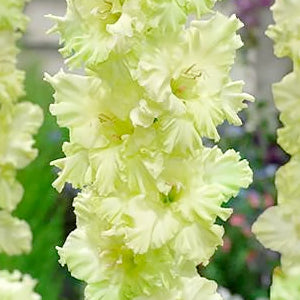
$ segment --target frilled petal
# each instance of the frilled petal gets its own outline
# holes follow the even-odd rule
[[[185,24],[187,19],[187,15],[183,8],[179,4],[177,1],[169,0],[164,1],[154,0],[146,0],[142,7],[144,10],[147,18],[147,22],[146,26],[148,27],[159,28],[159,31],[164,32],[176,31],[181,28]]]
[[[128,74],[124,71],[122,74],[124,75],[122,84],[128,90],[125,92],[122,88],[123,94],[116,92],[110,85],[112,81],[111,77],[105,74],[115,69],[120,66],[120,73],[124,68],[119,64],[111,64],[112,70],[108,70],[110,66],[102,67],[101,72],[105,72],[103,76],[106,80],[101,80],[97,77],[93,76],[83,76],[63,73],[62,71],[53,77],[46,76],[46,78],[52,85],[56,91],[54,95],[56,102],[50,105],[50,112],[57,117],[59,125],[70,129],[71,140],[87,148],[105,147],[110,142],[114,142],[123,136],[132,132],[132,126],[129,120],[129,115],[132,108],[139,102],[139,91],[134,92],[135,86]],[[110,105],[113,100],[114,105]]]
[[[167,153],[171,153],[171,152],[180,154],[185,153],[190,153],[194,154],[196,149],[199,149],[202,145],[202,141],[196,129],[195,129],[193,121],[186,115],[181,116],[169,116],[163,117],[158,120],[158,124],[160,131],[159,135],[162,142],[163,148]]]
[[[92,151],[89,156],[93,174],[92,173],[93,181],[95,187],[101,195],[107,195],[113,192],[116,192],[117,187],[121,184],[120,172],[124,168],[124,164],[121,159],[121,146],[116,146],[108,148],[100,149],[96,149]]]
[[[240,154],[233,150],[229,150],[223,153],[219,148],[216,147],[212,148],[204,148],[201,159],[202,161],[201,166],[202,164],[203,179],[204,183],[216,185],[219,192],[223,195],[225,199],[229,199],[236,196],[241,188],[247,188],[252,181],[252,172],[249,166],[249,163],[245,160],[241,160]]]
[[[279,205],[268,209],[263,213],[253,225],[252,229],[258,239],[264,246],[273,250],[289,256],[297,255],[300,246],[299,231],[299,222],[295,216],[293,219],[293,215],[295,212],[293,208],[285,205]]]
[[[295,0],[279,0],[281,1],[276,1],[272,8],[274,19],[277,24],[269,26],[267,33],[268,36],[273,39],[274,43],[274,47],[275,53],[278,57],[289,56],[295,60],[299,61],[300,57],[300,24],[299,17],[300,5],[299,1]]]
[[[170,241],[178,231],[180,227],[180,224],[170,210],[157,206],[152,208],[144,199],[135,199],[129,203],[128,213],[133,223],[133,228],[128,228],[126,231],[126,244],[136,253],[146,253],[149,249],[158,248]]]
[[[200,221],[204,221],[210,224],[215,223],[216,217],[220,217],[222,220],[226,220],[231,215],[232,211],[231,209],[221,207],[222,202],[223,204],[224,198],[217,191],[215,186],[207,185],[209,186],[202,186],[198,188],[192,192],[183,192],[176,206],[176,211],[181,214],[183,218],[191,222]]]
[[[2,209],[10,212],[14,210],[22,198],[23,194],[23,188],[21,184],[15,179],[16,173],[14,169],[9,167],[1,167],[0,165],[0,208]]]
[[[70,74],[66,74],[62,71],[53,77],[46,75],[46,80],[51,84],[56,91],[54,95],[55,103],[50,105],[50,112],[57,117],[58,124],[61,126],[70,128],[72,140],[81,144],[86,147],[99,146],[105,145],[107,142],[105,138],[101,135],[99,118],[102,112],[104,115],[108,108],[101,100],[105,97],[105,91],[102,85],[102,81],[97,78]]]
[[[199,135],[215,139],[219,138],[216,127],[226,120],[240,126],[241,122],[237,114],[240,110],[246,107],[244,100],[253,101],[253,97],[242,92],[243,82],[231,82],[228,75],[234,60],[236,50],[243,44],[236,32],[242,25],[237,18],[233,17],[228,18],[218,13],[207,20],[193,21],[190,27],[176,35],[170,35],[166,38],[156,37],[158,46],[149,45],[151,52],[142,53],[135,75],[141,86],[145,88],[152,100],[159,102],[166,102],[171,95],[176,96],[186,107],[186,118],[190,120],[197,130]]]
[[[210,258],[216,250],[218,246],[223,244],[222,237],[224,233],[223,227],[216,225],[206,227],[201,224],[191,224],[193,225],[186,226],[177,234],[174,240],[174,249],[176,253],[180,256],[182,255],[187,260],[193,261],[196,265],[197,264],[201,263],[205,265],[208,264]]]
[[[243,124],[238,115],[240,111],[247,107],[247,104],[244,102],[245,100],[253,102],[254,100],[253,96],[243,92],[242,91],[244,85],[244,81],[229,81],[224,87],[221,91],[220,97],[221,101],[222,108],[224,115],[224,119],[228,120],[231,124],[238,125]]]
[[[134,132],[133,135],[128,138],[125,143],[125,147],[123,155],[125,169],[123,172],[124,180],[133,194],[137,194],[142,193],[147,194],[155,192],[159,181],[159,177],[164,167],[164,161],[163,156],[159,148],[156,136],[156,131],[152,128],[145,129],[147,128],[137,127]]]
[[[194,300],[222,300],[221,296],[216,292],[217,286],[215,282],[208,280],[197,275],[193,277],[182,277],[180,281],[181,289],[175,289],[164,291],[148,296],[143,296],[132,299],[135,300],[162,300],[166,299],[171,300],[181,300],[185,299]]]
[[[236,196],[241,188],[246,188],[250,183],[252,179],[252,173],[246,160],[240,160],[240,155],[233,150],[229,150],[224,153],[216,147],[212,148],[203,148],[198,152],[194,159],[184,160],[180,157],[166,159],[165,166],[162,176],[165,181],[175,188],[173,208],[186,219],[192,222],[204,221],[208,224],[213,224],[218,216],[225,221],[231,213],[230,209],[221,207],[222,203],[227,201],[232,197]]]
[[[187,48],[186,58],[190,65],[195,64],[199,65],[198,69],[203,76],[203,83],[216,84],[219,78],[226,74],[233,64],[236,50],[242,46],[240,36],[236,34],[236,31],[242,27],[242,23],[233,15],[231,17],[227,17],[217,12],[215,15],[207,20],[193,21],[190,28],[188,28],[186,32]]]
[[[70,271],[74,277],[86,281],[89,285],[86,291],[86,295],[92,299],[98,296],[104,297],[108,297],[107,291],[115,291],[120,297],[128,295],[136,296],[143,294],[148,294],[158,288],[167,287],[173,282],[173,274],[175,266],[171,255],[167,248],[162,248],[155,250],[150,250],[144,254],[134,254],[132,250],[125,246],[122,235],[115,235],[116,230],[107,223],[110,218],[107,215],[105,219],[101,216],[102,211],[98,209],[101,205],[102,199],[90,197],[89,193],[85,192],[76,199],[75,204],[75,211],[78,216],[77,223],[79,227],[69,235],[63,247],[58,249],[61,264],[67,264]],[[115,202],[113,198],[107,198],[106,208],[111,200],[110,210],[114,209]]]
[[[131,17],[130,14],[123,13],[122,5],[119,0],[114,0],[110,2],[90,0],[86,1],[80,0],[72,0],[68,2],[67,12],[64,17],[56,17],[50,16],[56,23],[50,32],[58,32],[61,36],[61,41],[64,45],[61,52],[71,66],[80,67],[84,61],[87,66],[93,66],[106,60],[112,50],[120,44],[124,44],[123,41],[126,37],[130,37],[132,33]]]
[[[221,296],[217,293],[217,285],[214,281],[208,280],[197,275],[193,276],[195,277],[183,277],[182,280],[183,284],[182,299],[197,300],[203,300],[201,299],[210,300],[222,300]]]
[[[0,33],[0,63],[1,67],[0,74],[0,103],[6,103],[6,104],[15,102],[20,96],[24,95],[23,84],[24,76],[24,72],[16,69],[16,56],[19,52],[16,44],[17,37],[20,35],[13,34],[8,30],[2,30]],[[0,12],[1,10],[1,3],[0,5]],[[0,17],[0,24],[1,22],[1,15]]]
[[[184,57],[184,51],[183,47],[184,43],[184,37],[181,32],[177,34],[172,34],[162,39],[161,37],[156,37],[157,41],[154,45],[148,45],[151,51],[143,52],[139,61],[136,76],[140,85],[144,87],[151,98],[155,101],[163,102],[172,94],[171,83],[172,78],[176,72],[180,72],[180,58]]]
[[[295,276],[296,275],[292,275],[286,274],[281,270],[278,267],[274,272],[272,285],[271,287],[270,296],[272,300],[282,300],[284,299],[295,300],[299,299],[300,295],[300,287],[299,274]]]
[[[28,20],[28,19],[23,13],[22,14],[25,3],[28,0],[22,0],[18,1],[14,0],[2,0],[0,4],[0,30],[7,29],[13,31],[21,30],[22,31],[24,30]]]
[[[88,284],[86,288],[84,293],[85,297],[86,300],[119,300],[120,298],[120,287],[121,286],[112,284],[108,281],[102,281],[104,282],[100,282],[92,284]]]
[[[43,119],[43,115],[42,111],[39,107],[28,102],[17,103],[13,108],[12,108],[11,118],[9,114],[0,115],[0,128],[1,126],[0,137],[1,141],[0,148],[0,164],[10,164],[18,169],[23,168],[29,164],[37,155],[37,150],[33,148],[34,141],[32,135],[37,133],[38,129],[42,123]]]
[[[31,246],[32,236],[30,229],[27,223],[11,216],[10,214],[4,211],[0,211],[0,251],[10,255],[18,255],[23,253],[27,253],[31,250]]]
[[[275,180],[276,186],[278,190],[278,204],[288,204],[292,205],[296,208],[300,202],[300,191],[299,186],[295,183],[295,179],[299,177],[300,171],[300,162],[299,158],[295,157],[290,160],[287,164],[283,166],[277,171]]]
[[[219,90],[214,92],[201,95],[197,101],[186,102],[187,113],[192,116],[195,123],[195,127],[201,136],[205,136],[219,141],[219,135],[217,131],[217,126],[221,124],[226,120],[235,125],[241,125],[242,123],[237,113],[248,106],[245,102],[245,100],[254,101],[254,98],[248,94],[241,92],[244,84],[241,80],[234,82],[225,80],[222,86]]]
[[[69,270],[74,277],[78,279],[83,280],[89,283],[99,282],[105,276],[103,273],[103,267],[100,260],[100,253],[97,249],[97,237],[96,239],[97,232],[93,232],[93,236],[88,236],[84,229],[76,229],[69,235],[62,248],[58,247],[57,248],[60,258],[59,262],[63,267],[66,263]]]
[[[66,157],[51,162],[51,164],[59,168],[58,178],[53,182],[53,185],[60,193],[66,183],[71,183],[74,188],[79,188],[83,186],[92,182],[92,178],[91,169],[89,162],[87,149],[84,148],[79,145],[70,143],[64,143],[63,150],[66,155]]]
[[[159,111],[155,111],[155,108],[153,109],[146,100],[142,99],[139,103],[137,107],[130,111],[130,118],[134,126],[141,126],[147,128],[151,126],[157,119],[158,114],[159,116]]]
[[[276,105],[281,112],[280,119],[284,125],[284,127],[278,130],[278,143],[290,154],[294,154],[299,153],[300,145],[300,134],[298,129],[298,125],[300,121],[300,110],[299,106],[300,98],[300,93],[298,87],[300,80],[300,71],[294,71],[294,72],[284,77],[280,83],[274,84],[273,88],[274,98]]]

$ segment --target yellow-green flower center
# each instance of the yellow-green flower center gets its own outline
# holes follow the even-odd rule
[[[178,198],[180,192],[176,186],[174,184],[168,193],[169,194],[165,194],[161,193],[160,197],[162,202],[165,204],[170,204],[176,201]]]
[[[100,123],[102,128],[103,128],[103,132],[100,133],[104,134],[109,140],[114,141],[120,141],[122,136],[132,134],[133,132],[133,128],[132,124],[128,121],[124,121],[119,119],[111,114],[107,113],[100,113],[98,117]]]
[[[196,64],[194,64],[189,67],[181,72],[179,76],[176,78],[172,78],[171,81],[171,88],[174,95],[181,99],[187,100],[196,98],[198,94],[197,83],[198,79],[201,77],[202,73],[200,69],[198,68]]]
[[[113,2],[108,0],[105,0],[100,3],[95,12],[99,17],[101,20],[107,24],[113,24],[117,22],[121,15],[121,13],[120,12],[116,12],[114,11]]]

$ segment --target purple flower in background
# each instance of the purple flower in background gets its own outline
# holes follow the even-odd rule
[[[268,7],[272,5],[274,1],[275,0],[260,0],[261,6],[266,7]]]
[[[237,15],[243,22],[247,27],[252,27],[257,26],[259,22],[258,15],[258,10],[263,7],[268,7],[272,5],[274,1],[275,0],[235,0],[235,2],[237,9],[236,13]]]

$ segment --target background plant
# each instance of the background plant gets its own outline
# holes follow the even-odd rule
[[[27,18],[23,15],[24,1],[15,1],[7,0],[1,2],[0,7],[0,96],[0,138],[1,142],[0,149],[0,187],[1,191],[0,202],[0,221],[1,225],[0,244],[0,252],[10,255],[19,255],[23,253],[28,253],[31,249],[31,245],[32,235],[28,224],[24,221],[12,216],[13,211],[21,200],[23,195],[23,188],[20,183],[16,180],[16,174],[17,170],[24,168],[37,156],[37,150],[32,148],[34,141],[32,135],[36,133],[42,122],[43,116],[39,107],[28,102],[18,102],[19,98],[23,95],[23,85],[24,73],[16,68],[16,57],[18,50],[16,43],[25,28]],[[34,287],[37,283],[28,275],[22,275],[18,270],[11,273],[7,271],[0,271],[0,296],[4,299],[31,299],[33,300],[40,299],[39,295],[33,292]]]
[[[299,40],[299,31],[300,25],[298,15],[300,9],[300,5],[298,1],[283,1],[277,0],[272,8],[276,25],[271,25],[267,32],[268,36],[274,40],[275,44],[275,54],[280,57],[288,56],[293,60],[294,66],[293,72],[284,77],[280,83],[274,84],[273,88],[274,100],[280,112],[280,119],[283,125],[278,131],[278,143],[291,157],[290,161],[278,170],[275,181],[278,193],[278,205],[270,208],[263,213],[253,227],[253,229],[259,239],[265,246],[281,253],[281,268],[276,268],[273,277],[273,283],[271,289],[271,299],[279,300],[282,299],[298,299],[300,295],[299,282],[300,269],[299,266],[299,198],[298,186],[299,168],[300,164],[299,159],[299,135],[298,131],[299,121],[299,114],[297,109],[299,98],[298,86],[299,80],[299,52],[298,48]]]
[[[254,237],[245,235],[244,228],[248,228],[259,213],[275,199],[276,193],[274,189],[273,176],[275,169],[286,161],[286,157],[276,144],[274,133],[277,122],[270,95],[262,96],[255,85],[257,81],[265,85],[265,79],[273,82],[288,70],[290,64],[279,64],[272,56],[271,45],[262,43],[264,27],[268,19],[267,8],[253,12],[260,23],[254,27],[247,26],[240,32],[246,45],[240,53],[241,57],[236,65],[240,71],[234,78],[245,78],[250,85],[246,90],[259,97],[251,106],[251,114],[248,109],[241,115],[243,123],[251,125],[251,132],[248,127],[235,127],[225,124],[219,130],[222,139],[219,144],[223,151],[232,147],[248,159],[254,172],[254,181],[249,191],[240,193],[237,199],[228,203],[234,209],[233,226],[231,221],[225,224],[226,235],[224,247],[220,248],[206,268],[205,276],[230,289],[232,294],[239,294],[245,299],[255,299],[263,295],[267,298],[270,281],[269,272],[278,261],[276,253],[264,250],[256,241]],[[50,293],[57,296],[48,296],[48,299],[79,299],[80,282],[70,278],[66,269],[58,268],[54,245],[61,245],[64,238],[75,226],[75,218],[71,210],[71,202],[76,191],[68,186],[60,196],[49,187],[55,176],[57,168],[48,166],[50,161],[61,156],[61,143],[68,140],[67,134],[58,129],[53,117],[47,114],[47,107],[51,100],[52,89],[41,81],[43,70],[47,69],[51,73],[60,68],[61,61],[56,53],[56,40],[45,36],[45,30],[49,25],[43,15],[51,11],[57,14],[63,13],[65,6],[64,1],[52,0],[50,1],[34,1],[29,4],[27,12],[32,20],[29,27],[29,32],[21,46],[23,50],[19,59],[26,72],[26,91],[29,99],[43,106],[46,117],[46,121],[36,137],[38,149],[41,149],[39,157],[31,164],[19,173],[18,177],[25,190],[24,199],[17,208],[16,214],[20,217],[28,220],[33,231],[33,254],[10,258],[6,255],[1,256],[1,265],[9,265],[10,270],[22,264],[22,272],[34,274],[35,279],[43,276],[37,287],[39,293],[45,298]],[[248,51],[257,53],[257,61],[249,60]],[[44,184],[37,188],[32,188],[32,182],[38,184],[39,180],[45,178]],[[49,228],[48,234],[43,234],[39,224],[43,224]],[[42,215],[51,217],[43,217],[37,213],[38,205],[44,206]],[[255,43],[250,42],[248,31],[252,31],[251,36],[255,35]],[[51,256],[51,263],[38,257]],[[228,251],[228,239],[233,246]],[[47,170],[48,178],[42,170]],[[273,76],[268,71],[271,67]],[[250,205],[250,198],[255,200]],[[226,1],[229,5],[235,2]],[[46,214],[47,206],[50,212]],[[50,231],[52,238],[48,239]],[[227,4],[223,1],[219,4]],[[233,5],[230,11],[234,11]],[[37,231],[41,232],[37,237]],[[35,222],[36,217],[39,221]]]

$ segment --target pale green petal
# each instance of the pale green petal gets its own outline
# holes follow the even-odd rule
[[[145,13],[148,19],[147,26],[148,27],[158,28],[161,32],[171,31],[175,31],[183,28],[182,26],[186,23],[187,15],[180,5],[178,5],[177,1],[169,0],[162,1],[156,0],[146,0],[144,6]]]
[[[24,76],[24,72],[16,69],[16,57],[19,51],[16,46],[16,42],[18,35],[12,34],[12,32],[8,30],[0,31],[0,63],[1,67],[0,74],[0,103],[11,103],[17,101],[18,98],[24,95],[23,84]],[[1,9],[1,3],[0,5],[0,11]]]
[[[216,147],[212,148],[205,148],[202,155],[203,155],[201,159],[203,164],[201,169],[203,173],[203,181],[208,184],[216,185],[219,191],[225,198],[229,199],[236,196],[241,188],[247,188],[252,181],[252,172],[249,166],[249,163],[245,160],[241,160],[240,154],[233,150],[229,150],[224,153]]]
[[[55,104],[50,104],[50,112],[57,117],[58,124],[63,127],[67,127],[71,128],[80,125],[88,120],[98,119],[101,102],[99,100],[106,94],[102,86],[102,80],[95,77],[91,77],[64,73],[62,70],[53,77],[46,74],[45,78],[52,86],[55,90],[54,99],[55,97]]]
[[[74,212],[76,216],[76,223],[77,227],[82,228],[87,225],[95,219],[95,212],[97,211],[96,206],[98,206],[97,200],[99,199],[89,190],[85,189],[83,191],[79,192],[77,196],[74,200],[73,202]]]
[[[161,129],[160,136],[164,149],[168,153],[172,152],[181,154],[186,153],[190,153],[195,154],[195,149],[199,149],[202,145],[202,142],[200,137],[194,126],[193,121],[186,115],[181,116],[169,116],[163,117],[158,120],[158,124],[160,131]]]
[[[300,110],[299,105],[300,93],[298,87],[300,80],[300,72],[295,71],[284,77],[282,81],[278,83],[273,86],[274,99],[277,106],[281,113],[280,119],[285,127],[278,129],[278,142],[283,148],[286,151],[290,154],[294,154],[299,153],[300,145],[300,135],[298,127],[300,120]]]
[[[0,7],[0,30],[7,29],[13,31],[21,30],[23,31],[24,30],[28,20],[27,18],[23,13],[24,6],[26,1],[28,0],[1,0]]]
[[[122,120],[128,119],[129,113],[133,108],[137,106],[139,101],[143,98],[144,94],[143,90],[132,77],[130,72],[131,70],[128,65],[123,55],[114,55],[110,54],[110,59],[104,62],[97,66],[93,71],[87,69],[87,74],[91,76],[101,78],[103,86],[105,90],[108,95],[105,99],[99,99],[103,102],[102,106],[107,107],[111,113],[117,117]]]
[[[205,94],[205,89],[199,89],[199,98],[195,101],[186,102],[186,106],[188,114],[193,117],[197,129],[200,135],[209,137],[219,141],[219,135],[217,131],[217,126],[221,124],[226,120],[235,125],[241,125],[242,123],[237,113],[248,106],[245,102],[245,100],[254,101],[254,98],[248,94],[242,92],[242,90],[244,83],[240,81],[233,82],[229,80],[225,80],[219,90],[219,91],[208,92]],[[200,92],[202,90],[202,95]]]
[[[221,207],[222,203],[228,201],[231,197],[235,197],[241,188],[246,188],[250,183],[252,179],[252,173],[246,160],[240,160],[240,155],[233,150],[228,151],[223,154],[221,150],[216,147],[213,148],[204,148],[197,152],[195,159],[183,160],[181,157],[171,158],[165,161],[165,167],[162,176],[166,183],[172,183],[172,186],[177,188],[178,190],[174,197],[174,209],[179,213],[187,220],[194,222],[199,220],[204,221],[208,224],[212,224],[218,216],[225,221],[229,216],[232,210]]]
[[[155,101],[164,101],[169,97],[172,92],[171,86],[171,82],[173,75],[180,71],[180,58],[184,57],[184,52],[183,48],[184,38],[180,32],[176,35],[169,35],[163,39],[160,37],[156,37],[157,41],[154,45],[149,45],[150,51],[143,52],[139,61],[136,75],[140,85],[144,87],[151,98]]]
[[[94,180],[94,184],[100,195],[107,195],[112,192],[116,192],[117,187],[121,180],[120,177],[120,170],[122,170],[123,164],[121,160],[120,150],[121,152],[121,146],[117,146],[108,148],[100,149],[95,149],[90,152],[89,156],[93,174],[92,175]]]
[[[299,62],[300,56],[300,24],[299,17],[300,5],[299,1],[295,0],[277,0],[272,8],[274,19],[277,24],[269,26],[267,33],[268,36],[274,40],[274,46],[275,54],[279,57],[289,56]]]
[[[14,210],[19,202],[21,201],[23,194],[23,188],[21,184],[15,179],[16,173],[12,168],[8,167],[1,167],[0,165],[0,192],[1,190],[0,197],[0,208],[10,212]]]
[[[132,299],[135,300],[167,300],[165,299],[172,300],[179,300],[183,298],[180,298],[180,291],[175,290],[171,290],[169,291],[162,291],[158,293],[152,294],[148,296],[142,296]]]
[[[100,252],[97,248],[97,242],[96,238],[97,232],[93,232],[94,238],[93,236],[89,237],[86,232],[82,229],[76,229],[69,235],[62,248],[58,247],[57,248],[60,258],[59,262],[63,267],[66,263],[73,277],[91,283],[97,282],[101,280],[104,276],[102,273],[104,266],[101,265],[100,256]]]
[[[297,217],[293,217],[294,211],[293,207],[289,207],[285,205],[279,205],[268,209],[263,213],[253,225],[252,230],[255,234],[260,242],[266,247],[279,252],[283,254],[287,254],[289,256],[297,255],[300,246],[299,231],[299,220],[297,220]]]
[[[182,279],[184,287],[182,293],[182,299],[197,300],[222,300],[221,296],[217,293],[217,284],[213,281],[208,280],[199,276],[195,275],[195,277],[188,278],[188,277]]]
[[[182,0],[186,3],[187,7],[189,13],[195,13],[198,18],[199,18],[204,14],[212,11],[211,10],[217,0]]]
[[[224,231],[222,227],[217,225],[214,225],[209,228],[207,228],[201,224],[195,224],[188,226],[184,227],[177,235],[174,241],[174,249],[178,255],[181,255],[185,257],[185,259],[190,260],[197,264],[201,263],[205,265],[208,264],[210,258],[216,250],[218,246],[223,244],[222,238]]]
[[[55,103],[50,105],[50,112],[57,117],[57,121],[60,126],[70,128],[71,132],[71,136],[73,141],[81,144],[86,147],[99,146],[105,145],[107,142],[105,138],[100,134],[100,126],[99,115],[107,111],[108,107],[103,105],[103,101],[98,101],[105,97],[105,91],[102,86],[102,81],[97,78],[70,74],[66,74],[61,71],[56,75],[54,77],[46,76],[46,80],[54,87],[56,92],[54,93]]]
[[[159,205],[151,207],[144,199],[137,199],[129,203],[128,213],[133,223],[133,228],[128,228],[126,231],[126,244],[136,253],[146,253],[150,249],[158,248],[162,246],[167,242],[171,240],[178,231],[180,227],[180,224],[171,211],[159,206]]]
[[[92,284],[88,284],[86,288],[85,289],[84,296],[85,294],[85,300],[114,300],[127,299],[121,296],[120,295],[120,286],[111,284],[110,283],[109,281],[105,281],[101,282]]]
[[[298,300],[300,296],[300,286],[299,275],[295,276],[290,275],[285,273],[281,270],[278,267],[274,272],[272,285],[271,288],[270,295],[272,300],[283,300],[287,299],[292,300]]]
[[[141,126],[146,128],[151,126],[152,125],[159,114],[159,112],[157,112],[149,106],[149,104],[146,100],[142,99],[139,103],[139,106],[133,109],[130,113],[130,118],[134,126]]]
[[[295,178],[298,178],[300,171],[300,162],[299,158],[295,157],[290,160],[287,164],[281,167],[277,172],[275,181],[278,192],[278,204],[288,204],[293,205],[295,210],[297,208],[300,198],[300,191],[299,187],[295,182]]]
[[[246,108],[247,108],[247,104],[244,102],[245,100],[253,102],[254,98],[250,95],[246,93],[242,92],[244,84],[244,81],[229,81],[224,87],[221,91],[220,97],[222,105],[222,109],[224,114],[224,119],[221,121],[226,120],[230,123],[238,126],[242,124],[242,122],[239,117],[237,113]]]
[[[130,190],[134,193],[138,193],[151,194],[153,190],[155,193],[157,186],[157,175],[162,171],[163,167],[163,162],[161,154],[153,154],[153,156],[137,153],[137,154],[126,159],[126,181]]]
[[[242,43],[236,32],[241,26],[240,21],[233,16],[228,18],[220,14],[216,14],[207,20],[193,21],[190,27],[183,32],[163,38],[156,36],[156,44],[149,45],[151,51],[142,53],[136,74],[137,80],[146,90],[152,100],[160,102],[167,101],[172,94],[178,97],[187,108],[187,118],[194,122],[199,135],[217,139],[219,138],[216,128],[227,118],[229,122],[240,124],[237,113],[245,107],[244,100],[254,101],[252,97],[242,91],[243,82],[231,82],[228,76],[235,57],[236,50],[241,47]]]
[[[242,46],[241,38],[235,32],[242,27],[242,23],[233,15],[229,18],[217,12],[214,16],[207,20],[195,21],[191,22],[191,27],[187,31],[187,37],[188,47],[187,60],[198,64],[202,72],[209,77],[209,75],[219,75],[223,71],[227,72],[231,67],[234,61],[236,50]]]
[[[166,291],[162,291],[158,293],[147,296],[143,296],[132,299],[134,300],[166,300],[164,299],[173,300],[222,300],[221,296],[217,294],[216,289],[217,291],[217,286],[214,282],[200,277],[198,274],[193,277],[182,277],[181,282],[182,288],[177,290],[175,289]]]
[[[37,133],[38,129],[42,123],[43,119],[42,111],[39,107],[28,102],[22,102],[15,105],[12,109],[12,115],[11,119],[8,115],[0,116],[0,124],[3,129],[0,133],[1,144],[0,145],[0,164],[10,164],[19,169],[23,168],[29,164],[37,155],[37,150],[33,148],[34,141],[32,135]]]
[[[50,163],[54,165],[60,169],[58,178],[53,182],[53,185],[60,193],[66,183],[71,183],[74,188],[79,188],[87,184],[90,184],[92,180],[91,169],[89,163],[88,155],[88,151],[79,145],[70,143],[63,143],[63,150],[66,155],[65,158],[58,159]]]
[[[128,185],[132,193],[140,194],[138,193],[148,194],[156,191],[159,180],[159,176],[164,168],[164,161],[162,153],[158,148],[159,147],[157,142],[156,131],[152,128],[147,129],[142,127],[136,127],[133,135],[126,140],[126,147],[124,151],[124,162],[125,166],[124,175],[125,173],[124,180]]]
[[[192,222],[199,221],[204,221],[210,224],[214,223],[217,217],[219,217],[223,220],[227,220],[230,215],[231,215],[232,211],[231,209],[221,207],[222,202],[223,204],[224,198],[217,191],[216,186],[210,186],[201,186],[195,190],[184,192],[180,195],[180,201],[178,201],[176,209],[183,217],[183,218]]]
[[[88,148],[106,147],[109,142],[114,143],[118,140],[121,140],[122,136],[132,132],[132,126],[129,120],[129,116],[131,109],[139,102],[139,93],[134,91],[135,86],[133,82],[128,79],[127,92],[122,95],[114,91],[108,83],[111,77],[107,76],[107,81],[103,81],[96,77],[65,74],[62,71],[53,77],[46,76],[46,78],[52,85],[56,91],[54,95],[56,102],[50,105],[50,112],[57,117],[59,125],[70,129],[71,140],[76,143]],[[111,105],[111,101],[115,102],[114,106]],[[110,65],[116,67],[121,65]]]
[[[50,32],[59,32],[61,38],[60,42],[64,45],[61,52],[71,66],[79,67],[84,63],[88,66],[94,66],[106,60],[112,50],[127,37],[132,36],[131,19],[128,14],[122,15],[122,8],[119,0],[113,0],[112,2],[89,0],[69,0],[67,8],[67,14],[63,17],[57,17],[49,16],[57,23]]]
[[[13,217],[8,213],[4,211],[0,211],[0,252],[3,252],[9,255],[17,255],[30,252],[31,248],[32,235],[29,227],[26,222]]]

